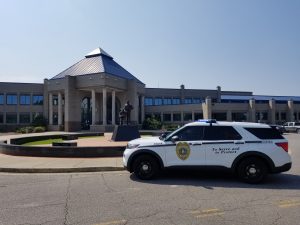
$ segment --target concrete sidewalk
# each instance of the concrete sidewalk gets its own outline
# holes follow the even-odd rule
[[[0,154],[0,172],[30,173],[52,173],[75,172],[85,172],[108,171],[119,171],[124,170],[121,157],[107,158],[109,157],[97,158],[61,158],[39,157],[29,157],[15,156]]]

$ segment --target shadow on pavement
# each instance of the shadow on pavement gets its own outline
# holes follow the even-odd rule
[[[171,170],[169,171],[164,171],[158,178],[151,180],[140,180],[136,178],[132,173],[130,177],[132,181],[151,184],[168,185],[177,185],[194,186],[203,187],[207,189],[212,189],[212,191],[215,187],[232,188],[253,188],[257,189],[292,190],[300,190],[300,175],[291,174],[287,173],[275,174],[270,174],[264,182],[260,184],[250,184],[244,183],[238,180],[236,176],[230,172],[226,171],[188,170]]]

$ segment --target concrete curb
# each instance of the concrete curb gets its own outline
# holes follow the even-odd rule
[[[83,172],[96,172],[115,171],[123,171],[126,169],[123,167],[84,167],[82,168],[0,168],[0,172],[15,173],[64,173]]]

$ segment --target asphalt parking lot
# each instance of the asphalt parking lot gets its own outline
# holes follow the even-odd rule
[[[176,171],[164,173],[160,178],[152,181],[142,182],[137,180],[127,172],[80,173],[60,174],[0,174],[0,225],[51,224],[95,224],[99,225],[150,224],[156,225],[165,224],[175,225],[190,224],[219,224],[238,225],[263,224],[269,225],[273,224],[292,225],[299,224],[300,196],[300,134],[288,134],[290,149],[293,161],[293,166],[291,170],[283,174],[271,175],[264,184],[254,185],[241,183],[229,173],[217,171],[212,172],[204,171],[188,171],[180,172]]]

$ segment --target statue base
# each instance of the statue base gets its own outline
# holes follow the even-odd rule
[[[138,131],[138,126],[130,125],[122,125],[118,126],[115,126],[114,133],[113,131],[112,139],[110,140],[117,141],[130,141],[134,139],[140,138],[139,129]]]

